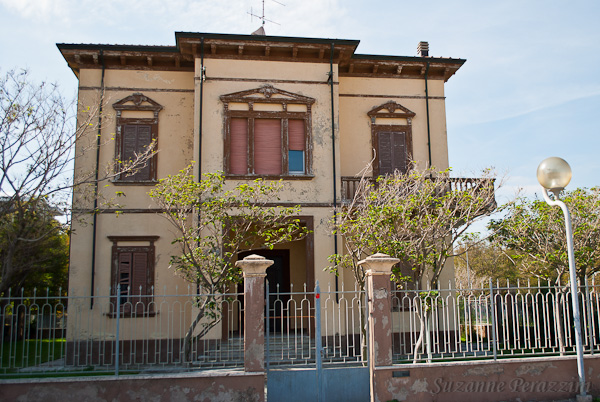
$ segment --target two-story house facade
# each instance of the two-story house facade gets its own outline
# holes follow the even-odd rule
[[[102,198],[118,200],[120,208],[100,207],[86,197],[75,195],[74,211],[99,211],[73,223],[69,285],[69,295],[105,295],[119,285],[171,293],[188,285],[169,268],[169,257],[178,250],[172,245],[174,234],[148,193],[160,178],[173,174],[195,161],[195,173],[223,171],[231,184],[258,178],[282,180],[287,184],[279,204],[301,206],[300,220],[313,231],[308,237],[265,253],[283,273],[277,276],[281,289],[312,287],[316,282],[352,286],[353,276],[342,272],[339,278],[326,271],[329,255],[342,250],[341,240],[332,234],[330,223],[334,208],[352,196],[352,189],[359,173],[373,160],[373,176],[405,169],[413,159],[421,169],[430,165],[442,169],[448,168],[448,155],[444,84],[466,60],[429,57],[426,42],[419,45],[419,56],[393,56],[356,54],[359,41],[351,40],[177,32],[175,46],[143,46],[58,44],[59,49],[79,81],[79,101],[83,114],[89,109],[101,109],[97,123],[77,144],[76,174],[104,169],[117,161],[127,160],[154,142],[158,153],[133,175],[120,175],[97,189]],[[450,268],[445,279],[453,276]]]

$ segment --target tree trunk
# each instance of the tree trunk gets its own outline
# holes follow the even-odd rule
[[[193,361],[192,350],[192,343],[194,339],[193,333],[200,322],[207,314],[207,305],[217,299],[213,296],[210,296],[198,307],[199,311],[197,315],[190,325],[184,338],[181,351],[184,361]],[[205,324],[204,327],[196,337],[198,339],[204,336],[221,321],[221,317],[220,310],[216,309],[216,313],[213,317],[212,321]],[[210,313],[207,315],[211,316],[214,315]],[[216,301],[215,305],[219,305]],[[210,307],[209,310],[213,311]]]
[[[420,333],[416,343],[414,347],[413,364],[417,364],[419,355],[419,350],[423,345],[425,341],[426,331],[426,323],[429,317],[429,313],[427,311],[426,306],[421,315],[417,309],[416,315],[418,316],[420,323]],[[423,301],[420,301],[421,305],[423,305]]]
[[[361,342],[360,349],[361,347],[362,364],[366,366],[368,359],[367,327],[368,323],[365,316],[366,309],[368,309],[368,302],[360,310],[360,317],[359,315],[361,334]],[[353,269],[355,280],[358,285],[359,289],[359,294],[363,301],[366,302],[366,289],[365,276],[364,269],[360,266],[354,265]],[[353,261],[357,261],[356,259]]]
[[[362,362],[363,366],[366,366],[368,359],[368,354],[367,333],[367,329],[366,327],[367,323],[365,317],[365,311],[362,307],[360,314],[361,341],[361,346]]]
[[[183,341],[182,352],[183,357],[184,361],[191,361],[192,359],[191,353],[193,332],[198,324],[204,316],[204,307],[202,307],[193,321],[190,326]]]

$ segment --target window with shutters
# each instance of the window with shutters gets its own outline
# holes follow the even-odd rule
[[[124,316],[141,316],[154,314],[153,296],[154,288],[154,262],[155,250],[154,243],[159,236],[108,236],[113,243],[112,251],[111,284],[111,290],[113,298],[111,303],[112,313],[116,311],[117,305]]]
[[[375,162],[376,166],[376,174],[381,175],[392,174],[396,171],[403,173],[407,172],[407,168],[410,163],[407,140],[409,136],[407,127],[397,127],[391,126],[389,127],[375,127],[373,136],[376,152]]]
[[[392,174],[396,171],[403,173],[407,171],[410,166],[412,159],[412,118],[416,115],[406,108],[392,101],[390,101],[371,110],[368,114],[371,119],[372,141],[374,153],[374,172],[377,176],[381,175]]]
[[[157,155],[151,153],[156,149],[158,140],[158,115],[162,107],[156,102],[140,93],[136,93],[117,102],[113,106],[117,113],[116,142],[116,170],[121,173],[115,179],[115,183],[134,184],[153,184],[157,178]]]
[[[314,102],[314,99],[284,91],[266,85],[260,88],[221,96],[225,108],[225,126],[224,169],[227,175],[245,177],[286,177],[293,178],[312,177],[311,106]]]

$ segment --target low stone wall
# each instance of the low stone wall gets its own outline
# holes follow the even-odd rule
[[[264,402],[264,374],[224,370],[211,370],[197,373],[123,376],[117,377],[89,377],[38,379],[6,380],[0,381],[0,401],[35,402],[39,401],[52,402],[81,401],[100,402],[109,401],[130,402],[128,401],[179,402],[195,401],[200,402],[225,401],[240,402]]]
[[[502,359],[497,361],[418,364],[411,364],[374,368],[374,387],[376,392],[372,400],[380,402],[395,400],[399,401],[474,402],[513,401],[521,400],[530,401],[544,401],[574,398],[579,392],[579,386],[575,356],[519,359]],[[587,393],[597,396],[600,392],[600,356],[586,356],[585,366]]]

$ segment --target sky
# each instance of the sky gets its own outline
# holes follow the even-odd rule
[[[265,0],[265,18],[276,23],[266,22],[267,35],[351,39],[361,40],[356,53],[416,56],[418,41],[429,41],[430,56],[462,58],[468,60],[446,84],[446,105],[450,163],[455,176],[475,176],[482,168],[493,167],[507,181],[497,197],[500,204],[509,199],[521,188],[524,195],[540,194],[535,174],[538,164],[548,156],[560,156],[570,163],[574,174],[569,188],[599,186],[600,180],[600,0],[518,0],[496,1],[466,0],[444,1],[362,0]],[[77,80],[56,47],[56,43],[175,45],[174,31],[249,34],[262,24],[248,13],[262,14],[262,1],[255,0],[0,0],[0,74],[12,68],[28,68],[35,79],[59,83],[65,95],[76,96]]]

